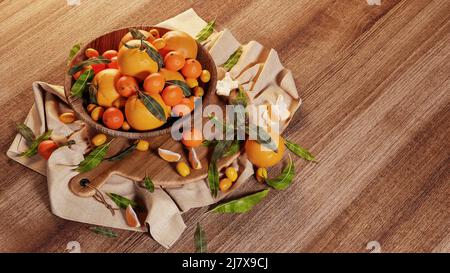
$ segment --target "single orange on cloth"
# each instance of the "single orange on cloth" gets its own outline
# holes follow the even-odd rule
[[[141,225],[137,216],[137,215],[131,205],[128,205],[125,212],[125,218],[128,226],[137,228],[138,227],[142,226]]]
[[[184,97],[182,89],[178,86],[174,85],[168,85],[162,92],[162,98],[166,105],[170,106],[174,106],[180,103],[183,97]]]
[[[164,75],[160,73],[153,73],[151,74],[145,78],[143,85],[144,90],[149,94],[157,94],[161,92],[164,89],[165,81]]]
[[[102,120],[106,127],[110,128],[115,130],[121,128],[122,125],[124,121],[124,117],[123,113],[119,109],[114,107],[109,107],[103,114]]]
[[[128,97],[136,93],[138,88],[138,84],[135,78],[130,76],[122,76],[117,80],[116,85],[116,89],[119,94],[124,97]]]
[[[195,79],[199,77],[202,73],[202,68],[201,63],[194,59],[187,59],[185,63],[181,70],[182,74],[187,78],[193,78]]]
[[[45,140],[41,142],[38,147],[38,152],[40,156],[46,160],[48,160],[53,152],[54,151],[59,147],[53,140]]]
[[[116,50],[108,50],[106,51],[101,55],[107,59],[111,60],[113,57],[117,57],[118,53]]]
[[[194,128],[193,128],[189,131],[187,131],[183,132],[182,137],[182,142],[184,146],[189,147],[197,147],[201,145],[203,140],[203,137],[202,132]]]
[[[164,60],[165,68],[173,71],[177,71],[184,67],[184,63],[185,65],[185,60],[184,56],[180,53],[176,51],[170,51],[164,58]]]
[[[271,150],[263,145],[259,143],[255,140],[247,140],[245,144],[245,150],[249,161],[254,165],[260,168],[265,168],[273,166],[280,162],[283,156],[285,149],[285,143],[284,139],[280,136],[276,134],[270,134],[277,147],[277,152]]]

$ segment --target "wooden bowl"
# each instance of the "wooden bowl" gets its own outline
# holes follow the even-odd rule
[[[84,103],[82,99],[73,97],[69,94],[74,81],[73,77],[66,72],[64,86],[66,98],[68,103],[80,119],[92,127],[101,132],[114,137],[122,137],[130,139],[144,139],[169,133],[172,125],[176,118],[170,118],[168,122],[159,128],[147,131],[121,131],[108,128],[102,124],[93,120],[87,112]],[[94,48],[101,53],[110,49],[116,49],[123,36],[128,32],[130,28],[123,28],[103,35],[97,38],[83,46],[70,63],[69,67],[86,59],[84,53],[87,48]],[[206,84],[199,82],[204,89],[205,93],[203,101],[204,106],[207,100],[206,98],[215,93],[215,89],[217,78],[217,72],[215,64],[212,58],[206,49],[197,42],[198,48],[197,60],[202,64],[203,69],[206,69],[210,71],[211,77],[210,81]],[[170,30],[165,28],[146,26],[140,26],[138,27],[131,27],[134,28],[144,30],[149,30],[154,28],[158,30],[161,36]]]

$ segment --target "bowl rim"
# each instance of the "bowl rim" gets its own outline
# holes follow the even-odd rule
[[[172,124],[168,127],[140,132],[136,131],[129,132],[116,130],[108,128],[102,124],[97,122],[92,119],[83,106],[83,99],[71,96],[70,91],[74,81],[72,76],[67,73],[66,70],[64,84],[64,93],[68,104],[79,118],[89,126],[96,130],[113,137],[122,137],[130,139],[144,139],[164,135],[170,133]],[[132,28],[140,29],[144,30],[157,29],[163,32],[171,31],[172,29],[154,26],[140,25],[142,26],[134,26],[116,29],[97,37],[84,44],[72,59],[67,67],[72,67],[75,63],[85,59],[84,54],[85,50],[93,44],[97,40],[106,36],[111,35],[117,32],[126,31]],[[211,78],[208,83],[208,87],[203,97],[203,107],[204,107],[208,97],[215,92],[217,77],[217,69],[212,57],[206,48],[205,48],[196,40],[198,48],[206,58],[208,63],[211,64],[209,68]]]

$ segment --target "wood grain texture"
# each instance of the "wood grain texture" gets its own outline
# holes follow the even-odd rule
[[[71,8],[62,1],[0,1],[0,72],[2,83],[0,91],[2,138],[0,193],[0,251],[63,252],[68,241],[79,241],[83,252],[190,252],[194,250],[193,237],[196,222],[200,221],[208,237],[208,249],[213,252],[366,252],[367,242],[375,240],[381,243],[382,252],[450,252],[450,140],[450,2],[443,0],[382,0],[382,6],[368,6],[365,0],[341,1],[325,0],[293,1],[183,1],[82,1],[82,6]],[[216,19],[220,26],[229,28],[240,42],[246,42],[253,39],[278,51],[284,65],[294,72],[303,104],[284,136],[309,148],[318,158],[320,164],[309,164],[299,159],[294,159],[298,174],[294,183],[289,189],[281,192],[272,191],[267,198],[252,211],[243,215],[204,215],[206,208],[192,210],[183,215],[188,227],[178,242],[168,251],[144,234],[119,231],[120,239],[103,238],[87,230],[87,225],[63,220],[51,214],[45,178],[8,159],[5,154],[15,134],[14,123],[24,119],[33,101],[30,84],[36,80],[63,84],[67,52],[77,41],[87,41],[111,30],[134,24],[152,25],[177,14],[191,7],[205,19]],[[256,191],[262,186],[251,180],[233,195]],[[273,176],[281,170],[276,168],[268,174]]]

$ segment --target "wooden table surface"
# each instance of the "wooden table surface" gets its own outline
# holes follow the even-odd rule
[[[0,180],[0,251],[37,252],[64,252],[69,241],[80,241],[82,252],[192,252],[195,225],[199,220],[207,234],[210,252],[368,252],[366,247],[369,241],[378,241],[382,252],[450,252],[450,0],[381,1],[381,6],[369,6],[365,0],[339,1],[330,0],[284,1],[261,0],[253,1],[142,1],[138,0],[114,1],[81,0],[81,6],[69,7],[64,0],[35,1],[31,0],[2,0],[0,4],[0,98],[2,113],[0,120],[2,128]],[[46,181],[44,177],[8,159],[5,154],[15,135],[14,123],[24,119],[33,102],[31,83],[38,80],[62,85],[68,49],[77,42],[89,40],[113,29],[140,24],[155,24],[191,7],[206,20],[216,19],[221,28],[228,27],[242,43],[253,39],[277,50],[284,65],[293,71],[304,103],[284,135],[309,148],[317,157],[320,164],[310,164],[295,158],[298,174],[294,183],[287,191],[272,191],[266,200],[249,213],[241,215],[203,215],[208,208],[194,209],[183,215],[188,228],[171,249],[166,250],[147,235],[118,230],[120,238],[113,239],[100,236],[87,230],[87,225],[60,219],[50,212]],[[257,181],[251,180],[236,195],[255,190]],[[275,175],[280,169],[273,169],[269,175]]]

